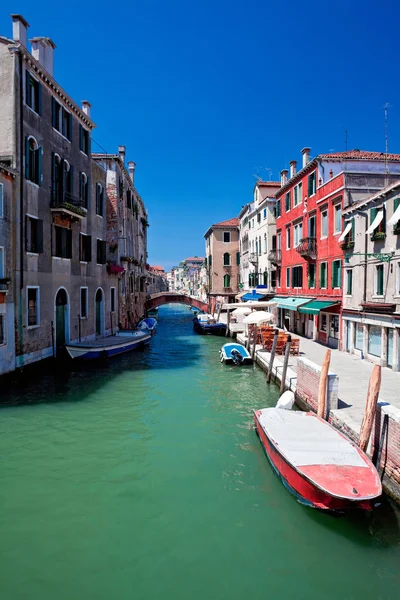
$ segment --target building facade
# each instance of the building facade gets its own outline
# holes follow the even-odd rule
[[[344,264],[343,299],[343,337],[342,350],[361,356],[377,364],[388,367],[396,371],[400,371],[400,345],[399,341],[400,319],[400,179],[390,184],[380,191],[362,200],[344,207],[345,226],[342,244],[345,253]]]
[[[240,264],[239,239],[239,218],[235,218],[212,225],[205,234],[206,248],[206,257],[205,261],[206,265],[208,282],[207,287],[207,291],[208,301],[213,311],[215,307],[216,303],[227,303],[234,302],[239,290]]]
[[[14,249],[15,268],[12,278],[16,319],[16,366],[21,367],[27,364],[56,354],[65,342],[86,339],[107,333],[110,329],[110,292],[111,282],[106,269],[106,219],[98,213],[95,199],[97,191],[105,188],[105,173],[94,170],[91,155],[91,133],[95,125],[90,116],[90,103],[84,102],[79,107],[53,77],[55,44],[48,38],[32,38],[29,52],[27,37],[28,23],[19,15],[13,15],[13,39],[0,37],[0,58],[2,77],[0,89],[0,103],[2,114],[0,125],[0,161],[12,167],[17,172],[15,192],[17,200],[13,207],[11,217],[15,226]]]
[[[314,339],[333,347],[339,347],[341,333],[341,319],[343,252],[340,240],[343,230],[343,206],[355,202],[384,187],[387,176],[386,172],[389,165],[391,173],[390,178],[397,178],[400,165],[396,156],[356,150],[331,154],[322,154],[310,160],[310,148],[304,148],[302,169],[296,172],[296,161],[290,162],[290,178],[286,169],[281,172],[281,188],[276,195],[276,251],[271,254],[271,262],[276,262],[277,270],[278,323],[289,330]]]

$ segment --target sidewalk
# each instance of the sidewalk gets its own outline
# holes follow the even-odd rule
[[[333,411],[351,428],[355,431],[359,431],[363,416],[366,402],[369,379],[374,366],[373,364],[354,355],[342,352],[336,349],[331,349],[330,371],[336,374],[339,378],[339,409]],[[387,402],[400,410],[400,373],[394,372],[390,369],[383,367],[381,388],[379,400],[383,402]],[[294,336],[300,339],[300,356],[308,359],[319,365],[322,363],[327,347],[297,334]],[[292,374],[297,372],[297,357],[290,356],[288,367],[291,371],[291,379],[295,387]],[[261,358],[264,353],[268,360],[270,354],[258,349],[258,354]],[[283,360],[283,356],[276,356],[277,361],[281,364]],[[243,343],[245,338],[238,335],[238,339]]]

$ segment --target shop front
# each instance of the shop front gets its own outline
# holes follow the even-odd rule
[[[300,335],[305,335],[306,327],[306,320],[302,317],[298,311],[299,307],[308,303],[312,300],[311,298],[297,297],[286,297],[282,298],[277,298],[278,303],[277,306],[277,325],[282,328]]]
[[[303,319],[301,326],[305,333],[303,335],[328,346],[332,348],[338,348],[340,339],[340,303],[338,302],[315,299],[303,306],[299,307],[298,312],[300,316],[300,320]]]

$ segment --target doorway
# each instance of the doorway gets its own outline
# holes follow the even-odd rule
[[[95,299],[95,323],[96,335],[102,335],[104,332],[104,297],[102,289],[98,288],[96,292]]]
[[[67,334],[68,320],[67,316],[68,310],[68,297],[65,288],[60,288],[57,293],[55,301],[55,308],[56,316],[55,320],[56,326],[56,350],[57,350],[64,346],[67,340]]]

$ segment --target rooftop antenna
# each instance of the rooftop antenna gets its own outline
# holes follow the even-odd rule
[[[345,149],[346,153],[348,149],[348,131],[349,130],[345,129]]]
[[[269,181],[272,181],[272,169],[267,167],[265,167],[265,171],[269,172],[268,173]]]
[[[388,151],[388,109],[390,105],[388,101],[384,106],[385,131],[385,171],[386,175],[389,175]],[[386,181],[386,186],[388,183],[388,181]]]

